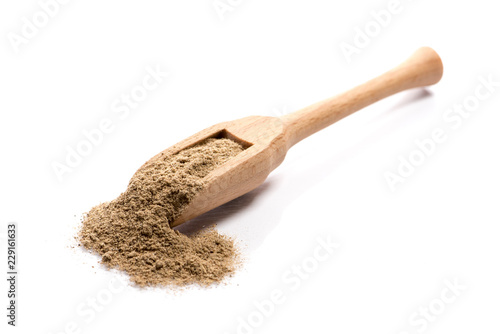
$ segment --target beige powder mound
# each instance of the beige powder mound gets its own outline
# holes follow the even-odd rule
[[[232,140],[210,138],[194,146],[181,151],[177,154],[163,157],[147,163],[131,179],[126,191],[113,201],[101,204],[90,210],[84,218],[77,238],[82,246],[101,255],[103,264],[110,268],[116,268],[127,272],[133,282],[140,286],[175,285],[180,286],[193,283],[205,285],[221,281],[235,270],[236,252],[233,240],[210,230],[189,237],[170,228],[169,224],[180,214],[197,192],[203,188],[204,184],[203,178],[216,168],[243,151],[243,147]]]

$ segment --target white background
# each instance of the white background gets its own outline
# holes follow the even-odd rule
[[[375,20],[370,13],[388,8],[389,1],[292,1],[224,0],[232,9],[219,16],[211,1],[69,1],[16,51],[8,37],[22,34],[23,25],[41,10],[37,0],[5,1],[0,5],[1,183],[2,261],[6,261],[5,233],[7,222],[18,222],[19,266],[18,328],[13,329],[6,325],[6,281],[1,284],[1,331],[12,333],[70,333],[74,322],[81,333],[134,332],[175,333],[274,333],[278,332],[363,333],[491,333],[499,331],[500,293],[499,192],[500,86],[456,128],[442,118],[446,110],[473,96],[481,75],[500,82],[498,33],[500,22],[492,1],[401,1],[399,12],[348,61],[340,49],[342,42],[352,44],[357,30]],[[217,223],[219,230],[237,239],[245,259],[241,270],[225,284],[208,289],[191,288],[180,293],[167,289],[141,290],[131,286],[112,294],[107,286],[119,275],[100,268],[98,259],[70,246],[81,214],[100,202],[111,200],[124,190],[132,174],[147,159],[181,139],[215,123],[253,115],[279,116],[340,92],[392,68],[424,44],[435,48],[442,57],[446,72],[441,82],[432,88],[404,92],[369,107],[294,146],[283,163],[259,189],[197,220],[198,224]],[[436,127],[444,130],[448,138],[392,192],[383,174],[397,171],[400,156],[407,158],[417,149],[415,141],[429,138]],[[74,148],[84,139],[83,131],[94,129],[107,117],[115,126],[81,163],[59,181],[53,169],[53,162],[64,163],[68,146]],[[112,111],[112,103],[141,83],[148,66],[170,72],[168,77],[122,120]],[[318,244],[317,238],[336,240],[340,246],[315,268],[310,260]],[[269,298],[275,288],[283,292],[285,301],[263,317],[254,304]],[[282,277],[292,277],[290,267],[305,263],[311,273],[296,286]],[[439,301],[448,281],[465,287],[451,303]],[[97,297],[108,303],[90,316],[88,301]],[[418,314],[431,307],[429,321]]]

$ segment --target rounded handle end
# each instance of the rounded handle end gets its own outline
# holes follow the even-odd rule
[[[443,64],[441,58],[435,50],[429,47],[421,47],[416,51],[404,62],[397,69],[405,68],[406,73],[414,76],[411,87],[407,88],[426,86],[432,85],[438,83],[441,79],[443,75]]]

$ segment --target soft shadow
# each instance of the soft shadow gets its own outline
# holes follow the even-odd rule
[[[404,93],[396,103],[388,108],[384,111],[375,115],[370,121],[374,130],[366,134],[362,142],[375,143],[380,140],[391,134],[417,122],[421,122],[428,117],[432,117],[435,112],[434,103],[431,92],[424,88],[416,88]]]
[[[424,88],[415,88],[405,93],[402,99],[401,99],[389,108],[387,109],[386,113],[392,113],[396,111],[400,111],[401,109],[402,108],[408,106],[408,105],[421,100],[432,96],[433,94],[428,89]]]
[[[250,206],[256,197],[263,192],[265,192],[271,185],[269,179],[257,188],[233,200],[199,216],[174,228],[180,232],[189,236],[197,233],[206,228],[216,224],[221,225],[235,215],[243,211]]]

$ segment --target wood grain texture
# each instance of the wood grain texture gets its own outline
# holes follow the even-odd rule
[[[443,66],[440,58],[434,50],[426,46],[417,50],[410,58],[395,68],[369,81],[341,94],[315,104],[291,114],[283,116],[282,119],[287,129],[289,147],[316,132],[357,111],[371,104],[391,95],[408,89],[436,84],[441,78],[443,73]]]
[[[206,186],[199,192],[176,220],[169,225],[173,227],[198,216],[254,189],[264,182],[271,171],[281,164],[289,148],[306,137],[371,104],[384,98],[407,89],[435,84],[442,78],[443,66],[440,58],[435,51],[425,46],[418,50],[407,60],[395,68],[375,78],[346,92],[280,118],[275,117],[253,116],[233,121],[220,123],[201,131],[165,150],[151,159],[158,159],[165,155],[170,155],[210,137],[226,137],[240,142],[246,147],[244,151],[213,171],[204,179]]]

